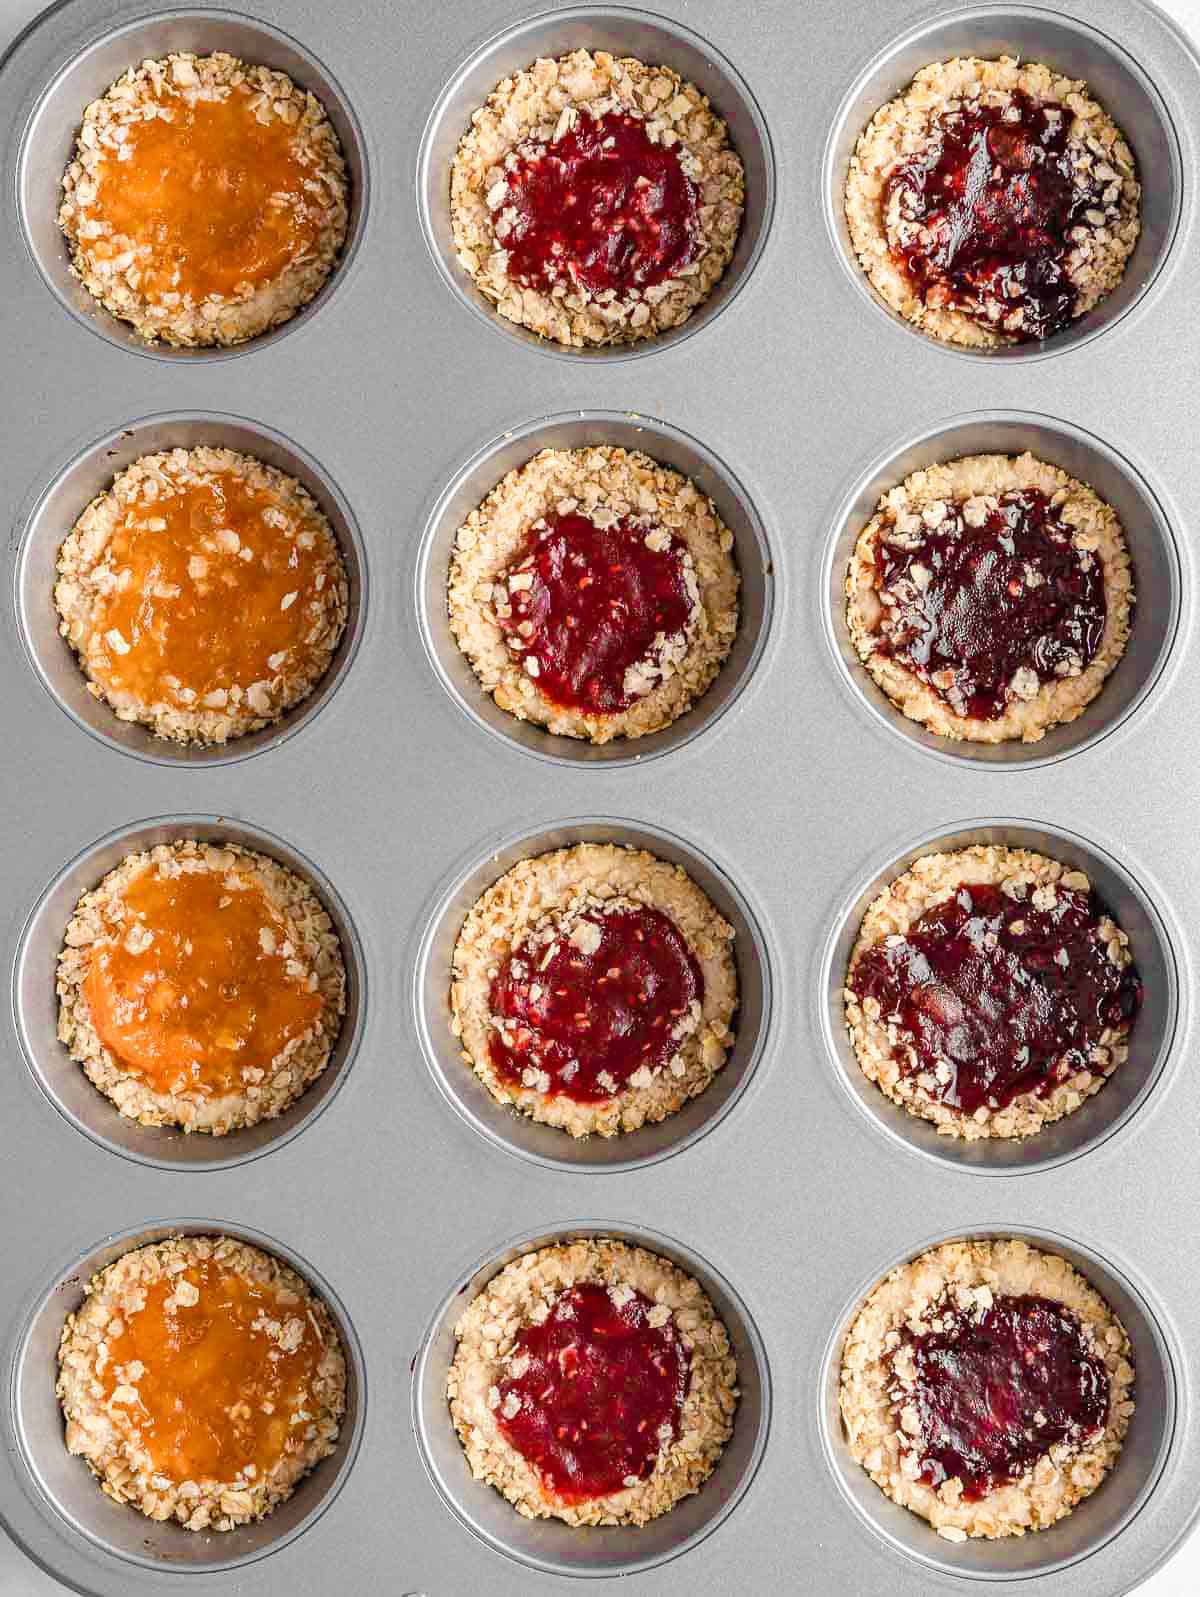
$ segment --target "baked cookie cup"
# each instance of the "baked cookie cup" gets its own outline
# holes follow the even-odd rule
[[[729,144],[728,128],[699,90],[668,67],[579,48],[557,59],[542,59],[501,81],[473,115],[451,165],[449,202],[454,248],[460,265],[501,316],[569,349],[638,343],[685,322],[710,294],[732,259],[743,214],[745,187],[742,163]]]
[[[684,869],[638,847],[586,842],[520,860],[482,893],[462,923],[451,961],[450,1028],[465,1063],[497,1102],[579,1139],[594,1133],[606,1138],[663,1120],[708,1088],[734,1047],[732,1025],[739,998],[731,927]]]
[[[146,1126],[168,1126],[220,1136],[281,1115],[325,1071],[338,1038],[346,1008],[346,968],[333,922],[308,881],[278,861],[237,844],[183,840],[131,854],[79,899],[65,932],[57,968],[58,1038],[95,1087],[127,1118]]]
[[[1086,484],[1028,454],[968,456],[918,470],[882,496],[875,514],[858,536],[845,574],[846,623],[853,646],[866,671],[903,715],[945,739],[980,743],[1039,742],[1050,728],[1076,720],[1099,693],[1124,654],[1133,620],[1133,574],[1123,529],[1115,511]]]
[[[880,891],[864,915],[847,963],[842,999],[851,1048],[864,1077],[912,1116],[932,1122],[939,1136],[958,1139],[1026,1138],[1079,1109],[1126,1061],[1144,990],[1125,934],[1083,871],[1029,849],[979,844],[922,856]]]
[[[728,658],[738,628],[740,578],[733,554],[734,539],[711,501],[683,474],[640,453],[618,447],[547,448],[507,474],[457,531],[446,592],[450,630],[486,694],[516,719],[597,745],[649,735],[671,725],[703,696]]]
[[[839,1408],[848,1452],[892,1501],[924,1519],[947,1541],[1020,1536],[1058,1523],[1102,1484],[1117,1462],[1134,1410],[1134,1370],[1129,1336],[1109,1304],[1088,1280],[1063,1257],[1016,1239],[946,1242],[897,1267],[871,1291],[849,1328],[840,1357]]]
[[[738,1398],[737,1366],[725,1328],[700,1284],[682,1269],[647,1249],[597,1238],[547,1246],[518,1258],[493,1277],[454,1324],[456,1346],[446,1385],[451,1417],[473,1475],[496,1488],[526,1518],[555,1518],[575,1526],[614,1525],[641,1526],[667,1512],[707,1480],[732,1434]]]
[[[173,1237],[129,1250],[90,1278],[82,1305],[67,1318],[59,1344],[57,1389],[68,1451],[83,1458],[108,1496],[156,1521],[171,1521],[191,1531],[226,1532],[271,1514],[318,1463],[333,1452],[346,1408],[347,1370],[345,1355],[330,1308],[294,1270],[270,1253],[225,1235]]]
[[[966,57],[933,62],[918,72],[907,90],[880,108],[857,141],[846,177],[843,204],[851,245],[865,276],[887,305],[936,341],[980,351],[1046,340],[1068,328],[1100,304],[1120,284],[1141,229],[1141,190],[1134,157],[1123,134],[1081,80],[1068,79],[1041,62]]]
[[[237,345],[287,321],[316,296],[332,272],[347,237],[348,185],[342,149],[323,105],[284,73],[222,52],[205,55],[179,51],[135,65],[84,110],[73,158],[64,175],[58,221],[71,251],[73,273],[98,302],[148,343],[187,348]]]

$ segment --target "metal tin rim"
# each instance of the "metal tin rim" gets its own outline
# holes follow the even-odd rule
[[[268,1234],[243,1225],[190,1216],[149,1221],[108,1234],[83,1251],[75,1251],[60,1269],[37,1291],[21,1323],[8,1370],[8,1421],[27,1477],[38,1498],[67,1528],[109,1558],[163,1575],[162,1561],[116,1550],[66,1512],[44,1483],[26,1432],[18,1391],[33,1326],[59,1284],[101,1247],[157,1231],[170,1235],[226,1235],[277,1256],[294,1269],[321,1297],[334,1315],[347,1362],[351,1367],[357,1391],[356,1411],[345,1457],[318,1502],[291,1531],[267,1547],[239,1557],[213,1559],[186,1569],[175,1565],[167,1573],[202,1576],[245,1568],[289,1546],[314,1526],[339,1495],[358,1457],[364,1432],[368,1397],[367,1364],[354,1322],[341,1299],[323,1275],[295,1250]]]
[[[235,817],[199,812],[171,812],[115,827],[77,851],[43,888],[24,920],[17,941],[10,982],[10,1005],[13,1025],[26,1067],[40,1092],[55,1111],[79,1133],[114,1155],[145,1166],[181,1174],[226,1170],[254,1162],[293,1141],[325,1112],[342,1090],[360,1052],[367,1019],[369,999],[367,965],[355,917],[332,882],[301,850],[262,826]],[[126,1148],[83,1122],[54,1094],[37,1062],[37,1049],[31,1044],[20,995],[20,984],[32,931],[48,900],[76,869],[102,849],[151,827],[174,828],[182,837],[196,826],[235,826],[253,835],[267,854],[276,849],[300,862],[300,869],[324,906],[332,902],[346,930],[345,940],[339,935],[344,960],[358,986],[357,1012],[345,1048],[345,1054],[330,1088],[301,1114],[294,1125],[260,1147],[183,1167],[175,1160]]]
[[[358,256],[368,223],[371,195],[371,160],[366,136],[349,96],[325,64],[292,35],[260,18],[232,9],[184,5],[169,7],[155,7],[138,16],[92,32],[55,71],[28,114],[18,140],[14,172],[14,201],[21,238],[27,255],[44,287],[73,320],[109,345],[143,357],[171,362],[228,360],[261,349],[302,327],[342,289]],[[180,349],[142,343],[125,343],[112,337],[102,323],[66,301],[47,276],[33,243],[22,200],[22,178],[31,134],[46,103],[64,75],[97,46],[158,21],[184,17],[205,21],[240,23],[285,45],[315,69],[332,89],[353,136],[361,166],[359,216],[330,273],[316,295],[285,322],[239,344],[225,347]],[[43,21],[46,13],[40,13],[30,28]],[[12,48],[25,37],[22,33]]]
[[[413,579],[413,597],[424,654],[432,672],[451,701],[472,724],[505,747],[560,768],[606,771],[643,767],[656,760],[679,754],[726,722],[732,712],[744,704],[748,691],[762,675],[774,636],[776,572],[778,562],[769,543],[764,520],[746,486],[725,461],[699,439],[665,420],[625,411],[595,408],[548,413],[493,435],[457,469],[438,494],[420,536]],[[672,744],[639,752],[637,746],[648,738],[619,740],[630,752],[606,757],[601,764],[591,765],[578,756],[526,745],[510,735],[504,726],[491,724],[449,678],[440,661],[432,636],[435,623],[427,599],[433,544],[448,507],[465,481],[505,445],[535,437],[551,427],[577,422],[627,425],[632,421],[647,434],[647,454],[653,449],[653,436],[674,440],[698,455],[741,504],[761,553],[764,575],[763,613],[752,651],[742,667],[740,680],[724,702],[706,713],[703,694],[685,714],[696,717],[694,726]],[[566,744],[583,741],[560,736],[557,741]]]
[[[858,72],[838,102],[820,163],[820,188],[828,245],[857,293],[890,325],[947,355],[978,362],[995,359],[996,351],[975,350],[934,339],[893,312],[875,292],[858,263],[851,258],[840,235],[834,198],[841,190],[845,176],[835,172],[837,146],[855,102],[875,73],[898,51],[950,20],[961,23],[1014,14],[1037,20],[1050,19],[1090,39],[1123,68],[1149,98],[1170,143],[1176,191],[1167,237],[1149,276],[1134,299],[1118,315],[1074,336],[1066,329],[1066,342],[1008,348],[1003,359],[1030,363],[1079,349],[1141,311],[1161,284],[1176,253],[1184,207],[1186,173],[1178,131],[1169,110],[1153,83],[1120,43],[1089,22],[1044,5],[998,0],[958,12],[940,11],[923,17],[899,34]]]
[[[893,1256],[857,1288],[841,1307],[821,1358],[816,1389],[816,1423],[826,1466],[838,1493],[860,1521],[895,1554],[954,1580],[991,1584],[1014,1584],[1064,1572],[1099,1554],[1125,1532],[1151,1500],[1170,1464],[1184,1400],[1180,1361],[1169,1320],[1135,1275],[1098,1249],[1062,1232],[1027,1226],[982,1223],[949,1233],[939,1232]],[[835,1458],[843,1442],[835,1433],[824,1401],[849,1325],[870,1292],[896,1267],[945,1242],[959,1239],[1023,1239],[1052,1253],[1064,1248],[1091,1260],[1116,1279],[1138,1305],[1157,1340],[1172,1399],[1152,1473],[1138,1497],[1118,1523],[1094,1545],[1076,1554],[1027,1571],[1003,1572],[964,1569],[938,1558],[935,1552],[927,1556],[901,1544],[883,1530],[845,1490]]]
[[[410,989],[413,1019],[424,1061],[441,1097],[470,1128],[496,1149],[542,1168],[593,1177],[647,1169],[694,1147],[739,1109],[761,1077],[764,1060],[774,1039],[773,1026],[775,964],[761,914],[720,864],[698,845],[678,834],[652,824],[609,815],[583,815],[552,822],[532,830],[524,827],[491,838],[442,879],[432,910],[426,915],[415,955]],[[572,1163],[526,1149],[500,1135],[450,1089],[433,1040],[433,1018],[427,1012],[423,994],[436,937],[463,883],[499,851],[518,846],[547,832],[586,827],[630,829],[664,841],[700,862],[720,880],[750,927],[762,985],[762,1014],[746,1068],[736,1088],[722,1105],[688,1135],[656,1153],[593,1166]],[[487,1088],[470,1074],[465,1063],[460,1066],[480,1095],[487,1099]],[[637,1137],[636,1131],[621,1136]]]
[[[1002,773],[1020,773],[1061,763],[1090,750],[1127,729],[1138,715],[1150,711],[1177,658],[1182,632],[1184,569],[1181,545],[1161,494],[1127,456],[1099,436],[1065,419],[1039,412],[1003,409],[983,409],[949,416],[915,434],[907,433],[895,438],[855,475],[832,515],[820,557],[816,589],[820,628],[836,674],[861,716],[907,749],[962,769]],[[981,761],[951,739],[905,735],[902,712],[889,701],[880,702],[866,690],[863,667],[850,665],[838,643],[832,599],[838,543],[864,489],[896,456],[966,425],[987,423],[1022,425],[1050,429],[1106,458],[1154,508],[1165,536],[1161,539],[1173,585],[1171,610],[1166,635],[1148,677],[1129,704],[1111,720],[1099,722],[1078,744],[1051,754],[1031,754],[1001,761]],[[1104,688],[1084,713],[1101,704]]]
[[[970,818],[937,826],[905,844],[877,853],[857,876],[854,887],[840,899],[818,958],[815,997],[825,1056],[843,1097],[889,1144],[938,1167],[973,1177],[1029,1177],[1064,1166],[1091,1153],[1128,1130],[1160,1090],[1177,1060],[1179,1039],[1183,1036],[1184,987],[1177,935],[1159,903],[1131,868],[1090,837],[1055,824],[1026,817],[1002,816]],[[1075,1148],[1016,1166],[953,1164],[940,1149],[917,1145],[884,1119],[877,1109],[890,1102],[874,1084],[869,1084],[881,1103],[875,1106],[854,1093],[842,1063],[843,1051],[828,999],[833,983],[837,946],[856,905],[874,879],[915,850],[922,852],[949,835],[1004,828],[1034,829],[1070,843],[1100,860],[1130,887],[1153,926],[1168,974],[1164,1034],[1155,1061],[1136,1097],[1114,1121]]]
[[[120,755],[152,764],[177,769],[186,762],[183,753],[158,753],[148,728],[146,748],[128,748],[102,729],[83,719],[60,695],[51,682],[31,638],[30,621],[23,598],[25,568],[31,552],[31,531],[49,497],[66,476],[129,429],[200,422],[244,428],[298,459],[320,490],[337,508],[348,529],[359,574],[359,597],[355,612],[347,617],[345,653],[340,661],[330,666],[308,695],[277,723],[278,731],[249,749],[240,746],[246,739],[235,738],[225,745],[208,745],[202,763],[206,767],[229,766],[276,750],[314,723],[349,676],[365,635],[370,615],[370,570],[366,544],[352,507],[335,479],[298,442],[276,429],[238,413],[203,410],[169,410],[142,415],[89,441],[58,467],[39,492],[23,522],[13,573],[13,604],[16,628],[25,657],[36,679],[61,712],[89,737]],[[322,498],[314,493],[319,509]]]
[[[471,51],[439,91],[421,134],[415,171],[415,199],[423,237],[438,275],[460,304],[495,333],[556,359],[613,362],[638,359],[678,345],[710,324],[739,297],[760,262],[772,231],[776,201],[776,159],[768,125],[760,107],[744,78],[723,53],[678,20],[640,8],[617,4],[576,4],[554,11],[535,13],[491,34]],[[522,339],[518,330],[468,296],[447,265],[436,241],[427,201],[433,140],[449,99],[465,76],[482,64],[492,50],[516,34],[532,30],[546,23],[589,19],[600,13],[633,23],[645,23],[674,34],[705,55],[731,83],[750,114],[764,149],[766,179],[762,224],[754,248],[741,269],[739,279],[711,315],[700,317],[705,304],[697,305],[686,322],[669,333],[628,346],[610,346],[594,349],[568,349],[551,340]]]
[[[736,1310],[759,1376],[762,1410],[757,1433],[745,1475],[708,1522],[680,1546],[656,1557],[631,1560],[618,1568],[591,1570],[520,1555],[485,1533],[458,1504],[434,1463],[428,1432],[423,1419],[420,1397],[435,1336],[463,1290],[456,1286],[444,1295],[424,1329],[412,1369],[410,1416],[417,1449],[428,1478],[443,1505],[471,1535],[505,1558],[540,1572],[570,1578],[624,1577],[659,1567],[692,1551],[723,1525],[745,1497],[759,1471],[770,1435],[773,1401],[771,1370],[765,1343],[751,1310],[730,1280],[696,1250],[661,1231],[615,1221],[585,1220],[547,1225],[509,1238],[490,1248],[451,1279],[469,1281],[508,1254],[520,1255],[560,1240],[607,1238],[627,1242],[684,1262],[687,1273],[710,1277]],[[446,1424],[451,1424],[447,1407]]]

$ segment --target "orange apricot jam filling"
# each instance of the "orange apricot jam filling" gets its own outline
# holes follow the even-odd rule
[[[307,1423],[295,1421],[298,1412],[316,1412],[311,1390],[324,1347],[296,1292],[251,1280],[215,1260],[203,1260],[146,1287],[144,1308],[123,1315],[120,1334],[110,1340],[102,1377],[106,1396],[125,1431],[148,1453],[154,1470],[177,1484],[210,1480],[229,1482],[242,1473],[258,1479],[303,1445]]]
[[[258,120],[252,102],[257,98],[247,83],[232,86],[222,98],[187,100],[176,95],[156,96],[163,114],[127,126],[120,159],[102,163],[94,201],[80,210],[87,220],[103,225],[106,235],[89,240],[89,249],[98,261],[114,260],[131,246],[137,250],[138,290],[147,302],[174,305],[184,298],[197,305],[212,296],[244,295],[279,277],[289,264],[313,250],[323,223],[322,205],[306,185],[314,177],[294,124],[273,113],[266,122]]]
[[[113,585],[95,604],[87,663],[99,686],[116,696],[127,695],[143,705],[167,704],[183,711],[213,710],[268,716],[276,706],[270,685],[282,674],[291,680],[316,676],[329,642],[326,628],[313,640],[313,605],[323,609],[331,559],[330,539],[323,527],[296,526],[295,509],[283,510],[276,490],[251,484],[234,471],[219,471],[182,486],[174,495],[128,505],[106,549]]]
[[[312,978],[296,972],[297,951],[288,939],[285,921],[247,871],[186,870],[171,876],[150,865],[123,890],[124,934],[96,945],[83,986],[96,1036],[126,1070],[145,1081],[152,1090],[206,1098],[241,1091],[264,1074],[289,1042],[304,1035],[316,1021],[325,1003]]]

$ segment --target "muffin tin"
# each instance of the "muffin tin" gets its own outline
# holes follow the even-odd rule
[[[1068,0],[1046,5],[660,0],[655,13],[573,5],[535,16],[535,1],[343,9],[296,0],[248,0],[235,11],[66,0],[17,40],[0,69],[5,377],[0,420],[9,601],[3,607],[3,950],[14,1002],[0,1042],[6,1224],[0,1231],[0,1514],[18,1549],[0,1550],[0,1583],[35,1594],[425,1592],[551,1593],[586,1575],[599,1591],[963,1594],[1004,1581],[1035,1597],[1117,1597],[1146,1576],[1179,1543],[1200,1503],[1200,1302],[1191,1284],[1200,1106],[1191,1083],[1199,703],[1193,548],[1200,479],[1194,432],[1200,66],[1180,32],[1142,0]],[[661,58],[710,92],[748,166],[748,219],[732,268],[709,306],[661,343],[589,355],[548,349],[483,312],[449,255],[440,201],[457,130],[503,71],[579,43]],[[1096,1099],[1026,1149],[940,1143],[865,1087],[848,1060],[837,1007],[837,977],[863,898],[922,847],[990,838],[1032,844],[1086,866],[1121,914],[1148,986],[1133,1055]],[[889,1503],[846,1457],[835,1408],[839,1338],[875,1280],[934,1241],[962,1235],[1028,1235],[1079,1263],[1123,1317],[1138,1350],[1139,1410],[1115,1475],[1059,1527],[1017,1542],[950,1545]],[[1141,157],[1146,231],[1122,289],[1085,324],[1038,350],[967,359],[889,318],[847,260],[836,194],[856,128],[925,61],[966,49],[1018,51],[1087,77]],[[72,288],[53,223],[55,185],[82,105],[139,55],[230,47],[289,71],[326,101],[356,181],[350,245],[330,284],[292,324],[233,352],[144,352]],[[297,472],[330,515],[355,579],[352,623],[328,683],[283,726],[214,754],[175,752],[87,704],[49,605],[55,542],[110,473],[145,449],[218,437]],[[438,587],[457,518],[538,446],[585,440],[637,445],[697,477],[734,531],[743,580],[743,631],[715,688],[677,726],[642,743],[593,751],[506,720],[481,696],[448,638]],[[132,846],[181,833],[241,839],[305,870],[336,920],[351,971],[351,1010],[334,1063],[288,1117],[211,1144],[121,1123],[54,1043],[53,956],[74,895]],[[684,862],[736,925],[744,1008],[737,1050],[709,1092],[674,1119],[622,1142],[575,1145],[498,1110],[460,1065],[445,1027],[446,972],[456,915],[521,852],[582,837],[632,841]],[[56,1330],[98,1263],[167,1230],[226,1230],[277,1250],[324,1292],[344,1329],[355,1392],[341,1447],[273,1517],[225,1536],[192,1536],[116,1510],[61,1448],[52,1386]],[[837,570],[882,488],[939,454],[1027,446],[1093,482],[1125,519],[1141,597],[1131,649],[1086,715],[1030,748],[984,752],[937,745],[881,702],[845,652]],[[458,1305],[517,1252],[566,1234],[627,1236],[678,1260],[709,1288],[740,1350],[743,1398],[735,1439],[702,1493],[643,1530],[580,1531],[522,1520],[468,1476],[439,1394]]]

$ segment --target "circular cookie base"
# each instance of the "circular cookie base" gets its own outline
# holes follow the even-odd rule
[[[284,323],[313,299],[332,271],[346,239],[348,222],[346,169],[337,136],[319,100],[296,85],[286,74],[219,52],[205,56],[176,52],[130,68],[108,91],[86,107],[73,158],[64,175],[58,222],[69,242],[73,274],[101,305],[151,343],[162,342],[176,347],[233,346]],[[290,262],[275,278],[232,296],[211,295],[198,304],[184,294],[174,306],[149,300],[139,288],[139,256],[146,245],[124,235],[125,248],[115,262],[100,259],[89,245],[94,220],[89,216],[101,169],[119,148],[125,128],[164,98],[187,102],[240,92],[243,82],[258,99],[257,116],[281,117],[295,129],[294,140],[310,172],[307,203],[322,206],[319,230],[313,249]]]
[[[272,725],[310,696],[326,673],[347,623],[349,600],[345,564],[326,517],[306,489],[293,477],[251,456],[226,448],[199,445],[140,457],[117,475],[109,489],[86,508],[63,544],[58,557],[54,601],[61,621],[59,630],[77,656],[92,696],[108,704],[120,719],[148,726],[159,737],[183,744],[220,745]],[[87,658],[97,635],[93,615],[110,590],[109,544],[127,510],[144,501],[148,483],[154,485],[158,501],[195,486],[216,475],[228,475],[253,490],[272,493],[276,502],[273,508],[321,546],[321,568],[325,574],[321,603],[312,605],[312,631],[318,629],[307,669],[236,687],[239,701],[218,707],[186,707],[162,699],[150,704],[128,693],[114,693],[93,675]]]
[[[309,883],[277,861],[238,845],[185,841],[131,855],[79,900],[66,931],[56,973],[59,1002],[58,1037],[92,1082],[125,1117],[146,1126],[178,1126],[186,1132],[200,1131],[219,1136],[279,1115],[315,1081],[329,1062],[345,1011],[346,971],[333,924]],[[158,1091],[127,1069],[102,1042],[94,1027],[84,987],[90,964],[90,948],[118,926],[122,891],[147,868],[174,867],[188,870],[224,872],[235,865],[249,876],[284,920],[299,957],[315,974],[324,1003],[315,1025],[291,1040],[256,1083],[248,1083],[242,1091],[211,1097]]]
[[[1106,161],[1120,184],[1117,225],[1096,230],[1070,252],[1066,267],[1076,293],[1072,319],[1080,319],[1119,284],[1140,232],[1140,194],[1133,157],[1123,136],[1100,106],[1087,95],[1085,82],[1062,77],[1040,63],[966,57],[931,64],[919,71],[908,89],[879,109],[855,145],[845,184],[844,210],[852,244],[863,271],[886,304],[937,341],[977,349],[993,349],[1017,341],[958,310],[926,305],[894,258],[882,214],[882,193],[892,169],[924,146],[932,119],[953,99],[1024,92],[1036,101],[1060,103],[1072,116],[1071,140],[1082,141],[1094,161]],[[1086,141],[1095,141],[1099,154]]]
[[[259,1249],[227,1237],[188,1236],[133,1249],[95,1275],[86,1286],[84,1304],[65,1321],[59,1351],[59,1374],[56,1389],[66,1421],[66,1446],[71,1453],[82,1456],[108,1496],[157,1521],[173,1519],[190,1530],[223,1532],[265,1516],[291,1495],[299,1481],[333,1450],[346,1404],[346,1364],[339,1337],[327,1306],[289,1266]],[[137,1310],[149,1285],[210,1259],[267,1288],[291,1292],[325,1346],[313,1382],[314,1407],[302,1446],[277,1464],[269,1475],[223,1482],[210,1479],[178,1484],[159,1474],[134,1443],[119,1433],[103,1400],[100,1378],[112,1319]]]
[[[907,1046],[901,1037],[893,1042],[875,999],[860,1001],[848,984],[842,993],[852,1048],[865,1077],[911,1114],[935,1123],[939,1135],[973,1140],[992,1137],[1025,1138],[1075,1110],[1099,1090],[1128,1055],[1127,1030],[1093,1049],[1089,1069],[1081,1070],[1043,1095],[1021,1093],[1000,1110],[982,1106],[970,1115],[938,1100],[916,1075],[903,1074],[896,1055]],[[981,844],[949,853],[930,853],[919,858],[875,899],[865,914],[848,963],[847,982],[863,954],[889,935],[904,935],[926,910],[951,898],[963,883],[1001,886],[1008,881],[1022,881],[1031,893],[1057,885],[1084,890],[1089,884],[1086,875],[1030,850]],[[1125,932],[1109,921],[1122,965],[1130,961]]]
[[[666,67],[650,67],[635,59],[580,49],[557,60],[544,59],[500,82],[471,120],[471,126],[458,147],[451,169],[451,220],[458,261],[502,317],[570,348],[638,342],[683,323],[711,292],[733,255],[743,210],[744,176],[741,161],[728,145],[728,129],[698,90]],[[549,143],[569,126],[571,112],[586,106],[594,115],[613,108],[644,119],[649,137],[680,149],[700,193],[701,253],[682,273],[646,289],[639,298],[600,300],[579,287],[561,295],[543,293],[507,278],[507,253],[496,235],[487,192],[502,179],[504,158],[529,138]]]
[[[917,471],[882,497],[877,511],[856,541],[846,577],[847,623],[853,645],[871,677],[904,715],[946,739],[990,743],[1010,741],[1038,742],[1050,728],[1075,720],[1098,694],[1123,654],[1129,637],[1134,599],[1133,576],[1123,531],[1116,513],[1089,486],[1027,453],[1018,456],[982,455],[965,457]],[[1106,607],[1105,626],[1096,653],[1079,675],[1042,683],[1029,700],[1010,699],[1002,714],[990,720],[958,715],[935,690],[902,661],[877,652],[869,607],[878,605],[873,584],[873,554],[899,517],[918,514],[932,504],[1034,488],[1051,499],[1063,495],[1059,509],[1063,520],[1075,529],[1072,540],[1076,548],[1091,552],[1101,561]]]
[[[737,1396],[737,1369],[726,1332],[700,1285],[690,1276],[655,1253],[619,1242],[583,1240],[547,1247],[515,1260],[490,1281],[455,1324],[456,1350],[447,1381],[451,1415],[474,1477],[495,1486],[527,1518],[559,1518],[572,1525],[642,1525],[670,1510],[682,1498],[697,1491],[714,1468],[732,1432]],[[536,1471],[501,1433],[488,1394],[504,1374],[503,1363],[521,1329],[542,1316],[561,1292],[582,1281],[635,1288],[653,1303],[667,1305],[677,1334],[691,1355],[690,1376],[676,1441],[662,1448],[651,1474],[636,1485],[576,1504],[563,1503],[545,1489]]]
[[[452,1031],[462,1045],[462,1057],[497,1101],[579,1138],[594,1132],[607,1138],[661,1120],[704,1091],[724,1064],[733,1042],[730,1026],[737,1004],[737,978],[731,950],[733,930],[683,869],[645,851],[611,844],[584,843],[520,861],[482,894],[465,919],[454,950],[451,987]],[[622,897],[657,908],[674,922],[701,969],[705,986],[700,1027],[684,1039],[677,1054],[644,1086],[629,1085],[602,1103],[582,1103],[498,1080],[489,1058],[491,973],[546,914],[565,910],[582,894],[605,900]]]
[[[618,737],[637,738],[669,726],[704,694],[728,656],[737,630],[739,577],[732,555],[733,538],[711,503],[686,477],[636,451],[600,446],[576,449],[545,449],[524,465],[509,472],[459,529],[449,572],[448,603],[451,632],[482,685],[499,707],[520,719],[543,725],[552,733],[604,744]],[[620,518],[646,516],[681,539],[690,553],[700,594],[700,607],[690,644],[671,674],[623,711],[610,715],[588,715],[547,700],[510,650],[491,607],[492,585],[522,553],[533,523],[570,502],[589,512],[603,506]]]
[[[1062,1518],[1099,1486],[1118,1458],[1133,1410],[1133,1372],[1128,1334],[1102,1297],[1066,1260],[1017,1240],[949,1242],[894,1270],[871,1292],[848,1332],[841,1358],[840,1409],[850,1453],[891,1500],[925,1519],[948,1541],[963,1541],[970,1537],[1000,1538],[1046,1528]],[[893,1379],[889,1364],[895,1335],[907,1327],[914,1335],[929,1330],[928,1313],[948,1290],[965,1307],[980,1288],[997,1295],[1037,1295],[1063,1305],[1075,1313],[1105,1364],[1109,1379],[1109,1415],[1103,1431],[1083,1448],[1064,1450],[1060,1459],[1045,1453],[1021,1479],[994,1489],[978,1501],[964,1501],[957,1477],[935,1490],[904,1471],[897,1419],[888,1391]]]

